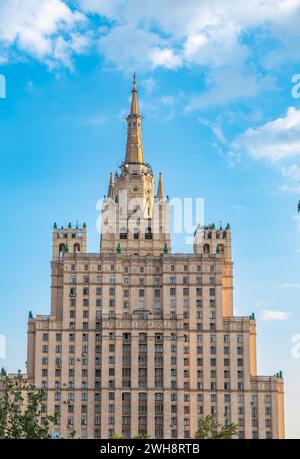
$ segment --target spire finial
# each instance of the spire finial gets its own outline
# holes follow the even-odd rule
[[[113,198],[114,196],[114,188],[113,175],[111,171],[110,176],[108,192],[108,198]]]
[[[158,185],[157,197],[158,199],[162,199],[164,196],[163,184],[162,179],[162,174],[160,171]]]
[[[136,78],[136,74],[134,71],[133,78],[132,97],[131,108],[130,115],[139,115],[139,110],[137,92]]]

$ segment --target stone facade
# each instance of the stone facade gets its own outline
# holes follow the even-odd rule
[[[45,402],[49,414],[60,412],[56,429],[65,438],[72,429],[82,438],[107,438],[115,434],[123,434],[125,438],[147,433],[152,438],[187,438],[195,436],[198,420],[212,413],[221,424],[232,423],[239,424],[239,438],[284,438],[284,393],[282,376],[258,376],[256,368],[256,325],[254,315],[236,318],[233,314],[233,283],[230,226],[223,229],[210,225],[198,228],[195,234],[193,253],[173,255],[171,248],[168,199],[164,195],[161,175],[155,197],[153,170],[144,160],[141,131],[142,118],[139,112],[136,85],[134,80],[131,110],[129,115],[126,157],[118,174],[110,177],[108,195],[104,201],[100,253],[87,253],[86,227],[53,228],[51,311],[50,316],[37,316],[28,320],[28,348],[27,371],[29,380],[46,390],[47,398]]]

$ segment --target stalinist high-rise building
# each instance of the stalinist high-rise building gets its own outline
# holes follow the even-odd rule
[[[30,316],[28,322],[28,343],[27,376],[37,387],[45,388],[46,396],[41,413],[59,413],[55,429],[65,438],[73,429],[80,438],[108,438],[117,433],[127,438],[147,433],[151,439],[193,438],[199,421],[210,413],[222,424],[236,423],[239,427],[239,438],[284,438],[284,390],[281,371],[274,376],[257,376],[256,353],[256,324],[254,314],[241,318],[233,315],[233,282],[230,225],[219,229],[213,224],[196,228],[192,253],[173,253],[171,245],[168,198],[164,194],[163,179],[160,174],[155,188],[153,171],[145,159],[142,142],[142,117],[139,110],[136,82],[134,77],[130,113],[127,118],[128,125],[126,153],[119,171],[110,176],[107,197],[103,200],[100,252],[87,253],[87,225],[65,228],[55,224],[53,229],[51,273],[51,311],[49,316]]]

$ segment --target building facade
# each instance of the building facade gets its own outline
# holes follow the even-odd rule
[[[28,347],[27,370],[28,379],[47,391],[42,412],[59,414],[55,428],[65,438],[73,429],[80,438],[108,438],[117,433],[126,438],[146,434],[151,438],[193,438],[199,420],[212,413],[221,424],[238,423],[240,438],[284,438],[284,391],[281,373],[274,376],[258,376],[256,366],[256,325],[254,315],[239,318],[233,315],[233,280],[230,225],[217,229],[213,224],[196,228],[193,253],[183,254],[172,253],[171,246],[168,198],[164,196],[163,181],[160,174],[156,195],[154,188],[154,177],[151,167],[144,159],[141,128],[142,118],[139,111],[136,83],[134,78],[130,113],[127,118],[128,126],[126,155],[119,172],[110,176],[108,194],[103,203],[100,253],[87,253],[87,227],[54,227],[52,245],[51,315],[30,317],[28,321]]]

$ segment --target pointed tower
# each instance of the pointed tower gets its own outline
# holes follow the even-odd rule
[[[139,111],[137,85],[134,73],[130,112],[127,118],[128,127],[127,134],[126,155],[121,167],[120,175],[116,174],[114,183],[111,174],[108,193],[108,197],[115,199],[112,206],[112,199],[104,201],[102,222],[101,253],[116,253],[118,247],[122,246],[122,255],[132,254],[147,255],[145,254],[160,255],[165,253],[164,248],[166,243],[170,251],[170,236],[169,225],[162,222],[163,217],[169,224],[169,208],[163,192],[162,176],[160,175],[158,186],[159,203],[154,198],[154,179],[151,166],[145,162],[142,144],[142,117]]]
[[[144,164],[144,159],[142,143],[142,117],[139,112],[138,97],[138,93],[136,85],[136,78],[134,72],[133,81],[132,95],[131,108],[130,113],[127,118],[128,128],[127,136],[126,155],[125,163],[129,164],[133,164],[137,163]]]
[[[114,198],[114,187],[113,176],[111,172],[110,174],[110,178],[109,182],[108,195],[107,194],[108,198],[114,199],[112,198]]]

